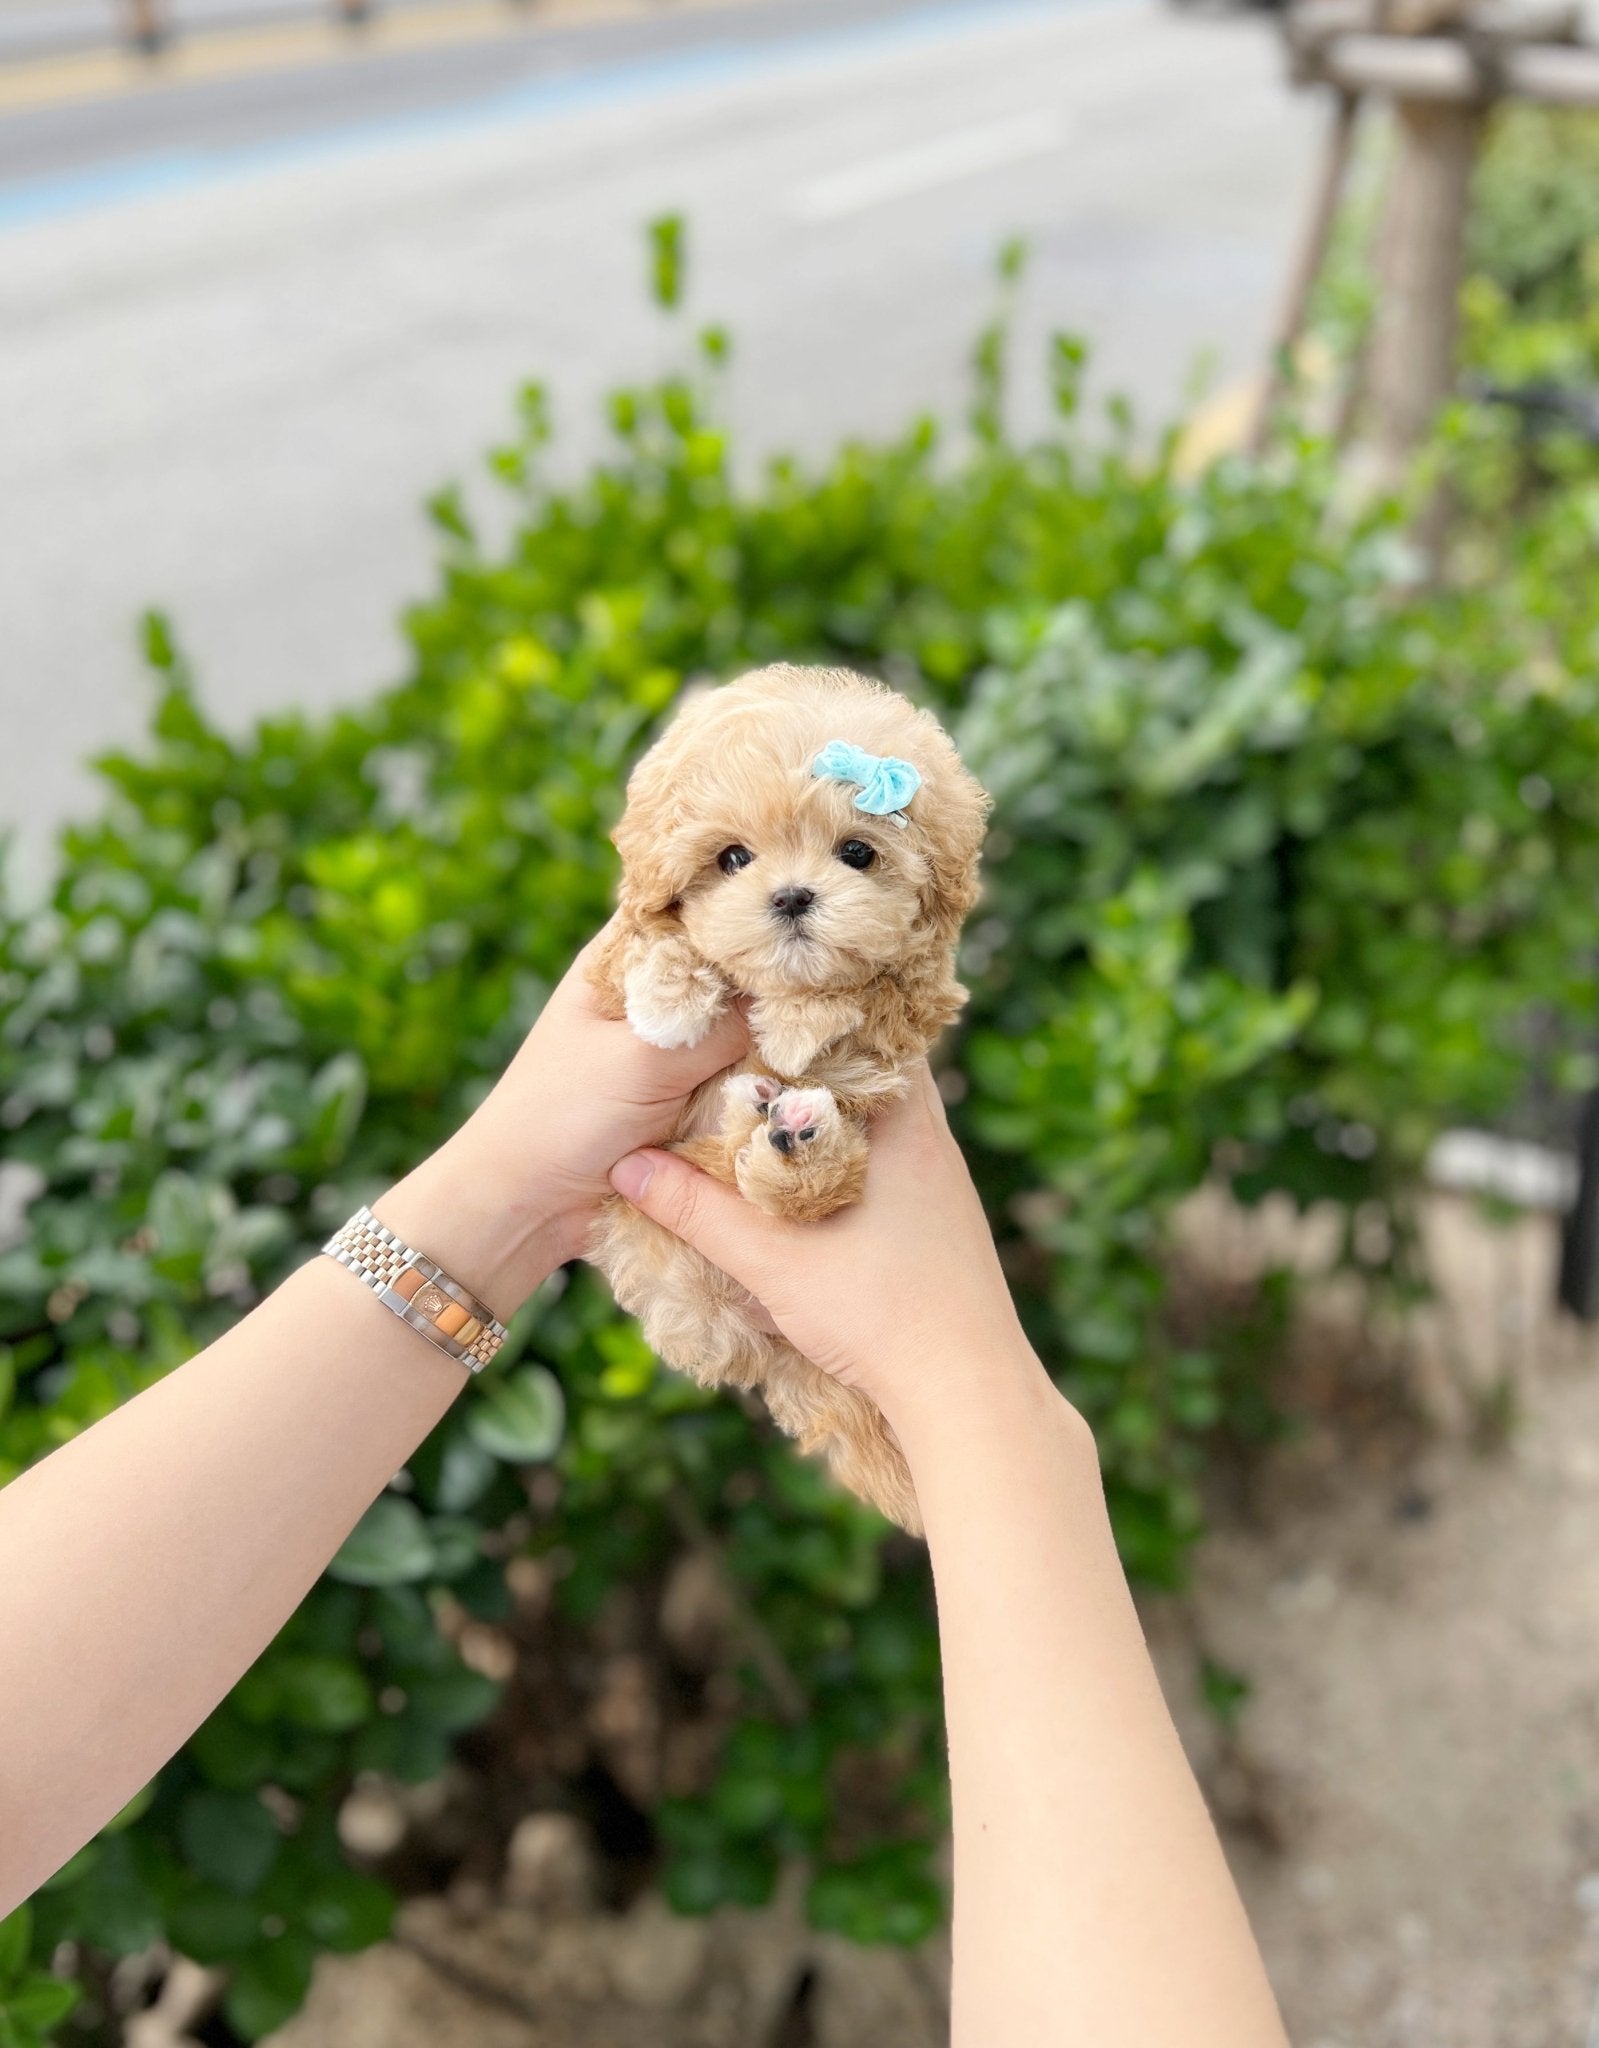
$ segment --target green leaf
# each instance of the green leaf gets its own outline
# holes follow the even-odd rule
[[[350,1870],[338,1870],[317,1877],[303,1901],[302,1917],[305,1930],[323,1947],[342,1953],[356,1952],[386,1938],[391,1930],[396,1901],[387,1888],[372,1878]]]
[[[230,2023],[248,2039],[257,2039],[285,2025],[300,2008],[309,1989],[315,1955],[312,1942],[292,1931],[266,1940],[243,1960],[233,1975],[223,2006]]]
[[[75,2009],[83,1995],[79,1986],[50,1976],[41,1975],[29,1978],[4,1998],[6,2015],[16,2026],[33,2029],[44,2038]]]
[[[208,1967],[231,1962],[251,1950],[261,1939],[262,1910],[253,1898],[196,1885],[178,1893],[167,1910],[167,1930],[172,1943],[181,1953]]]
[[[496,1707],[503,1687],[496,1681],[461,1666],[454,1670],[415,1679],[407,1686],[410,1712],[417,1718],[450,1733],[476,1726]]]
[[[162,1922],[159,1904],[141,1869],[137,1856],[138,1830],[122,1835],[100,1838],[96,1845],[98,1852],[71,1889],[72,1906],[81,1925],[92,1929],[95,1946],[117,1956],[135,1954],[160,1938]]]
[[[478,1559],[469,1570],[451,1582],[450,1593],[468,1612],[482,1620],[496,1622],[509,1620],[515,1611],[515,1600],[507,1582],[504,1563],[500,1560],[485,1556]]]
[[[379,1718],[363,1729],[355,1739],[350,1759],[355,1769],[375,1771],[408,1784],[423,1784],[439,1777],[450,1761],[451,1749],[448,1732],[410,1714]]]
[[[690,1915],[706,1914],[727,1903],[754,1909],[768,1904],[773,1894],[779,1867],[777,1855],[761,1844],[745,1841],[725,1841],[672,1853],[660,1880],[667,1898],[676,1911]]]
[[[1234,1725],[1251,1692],[1249,1679],[1206,1654],[1202,1659],[1200,1676],[1202,1697],[1207,1711],[1225,1729]]]
[[[199,1277],[203,1255],[220,1220],[214,1192],[187,1172],[173,1169],[160,1175],[152,1189],[146,1213],[146,1227],[154,1238],[154,1261],[159,1271],[181,1281],[192,1282]]]
[[[202,1789],[187,1796],[178,1813],[178,1842],[186,1862],[195,1873],[225,1891],[247,1896],[261,1885],[276,1859],[283,1840],[271,1815],[254,1795]]]
[[[312,1079],[308,1097],[314,1112],[308,1138],[309,1147],[320,1166],[333,1166],[342,1161],[359,1126],[367,1098],[368,1084],[365,1063],[354,1051],[344,1051],[331,1058]]]
[[[651,288],[656,304],[667,310],[677,308],[683,293],[685,255],[683,218],[676,213],[652,219],[647,228],[651,255]]]
[[[465,1435],[457,1433],[450,1436],[442,1448],[436,1491],[437,1506],[445,1513],[460,1515],[476,1506],[496,1476],[498,1465],[494,1455]]]
[[[105,1826],[103,1833],[110,1834],[119,1832],[131,1826],[148,1811],[154,1799],[157,1787],[153,1779],[125,1805]]]
[[[337,1781],[344,1757],[341,1737],[301,1730],[284,1742],[275,1770],[276,1781],[287,1791],[305,1797],[313,1796]]]
[[[482,1532],[476,1523],[464,1516],[437,1516],[429,1524],[429,1535],[435,1552],[435,1572],[440,1580],[452,1583],[457,1581],[480,1561]]]
[[[400,1496],[386,1493],[372,1504],[328,1566],[330,1577],[349,1584],[379,1587],[411,1583],[431,1576],[434,1568],[434,1552],[423,1517],[413,1503]]]
[[[32,1931],[32,1911],[25,1903],[0,1922],[0,1988],[19,1977],[29,1957]]]
[[[170,670],[176,666],[178,658],[169,619],[158,610],[150,609],[143,613],[139,622],[143,660],[151,668],[158,671]]]
[[[807,1891],[807,1912],[813,1926],[847,1935],[858,1942],[915,1945],[939,1927],[944,1911],[942,1893],[927,1872],[927,1849],[917,1844],[896,1844],[873,1851],[849,1863],[836,1863],[817,1872]]]
[[[398,1666],[438,1669],[453,1655],[440,1636],[435,1615],[425,1595],[413,1586],[400,1586],[381,1589],[372,1598],[372,1614],[385,1648]]]
[[[551,1458],[561,1443],[565,1418],[564,1401],[559,1383],[544,1367],[526,1365],[487,1385],[467,1412],[466,1427],[474,1443],[494,1456],[511,1463],[535,1463]]]
[[[469,545],[474,541],[475,536],[458,487],[451,485],[439,489],[426,500],[426,509],[430,518],[442,534],[453,540]]]
[[[371,1688],[361,1669],[351,1661],[331,1656],[289,1653],[276,1657],[274,1673],[283,1717],[298,1727],[326,1733],[343,1733],[361,1725],[375,1711]]]

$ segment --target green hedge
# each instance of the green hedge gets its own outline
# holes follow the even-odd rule
[[[1599,113],[1508,105],[1496,111],[1483,166],[1477,180],[1468,239],[1468,264],[1473,276],[1497,288],[1525,319],[1591,323],[1599,287]]]
[[[1014,447],[1003,432],[1004,333],[981,341],[968,432],[919,421],[900,437],[737,485],[714,390],[727,338],[710,331],[684,376],[612,399],[612,455],[570,490],[544,481],[545,399],[524,391],[517,438],[490,460],[516,511],[505,546],[481,545],[456,493],[439,497],[440,588],[408,616],[411,675],[352,714],[272,720],[235,742],[206,719],[164,624],[146,627],[159,698],[149,744],[105,761],[106,808],[67,833],[51,903],[0,923],[0,1116],[8,1155],[38,1175],[25,1239],[0,1255],[0,1480],[21,1469],[214,1337],[475,1104],[610,897],[608,831],[628,767],[686,680],[781,656],[857,663],[936,703],[997,798],[987,891],[964,950],[974,1000],[949,1055],[955,1112],[1033,1338],[1099,1432],[1122,1552],[1141,1578],[1170,1583],[1199,1521],[1199,1479],[1213,1433],[1261,1428],[1267,1393],[1244,1348],[1179,1341],[1165,1311],[1164,1239],[1173,1206],[1207,1177],[1404,1218],[1427,1144],[1446,1119],[1494,1115],[1522,1086],[1527,1013],[1587,1020],[1599,849],[1593,580],[1508,571],[1501,585],[1415,595],[1395,507],[1338,519],[1328,456],[1311,442],[1183,478],[1170,443],[1138,455],[1123,416],[1076,429],[1082,349],[1063,337],[1048,358],[1060,430],[1041,446]],[[718,1762],[649,1816],[651,1854],[680,1909],[765,1899],[785,1858],[808,1864],[813,1918],[867,1940],[915,1940],[943,1911],[930,1867],[945,1815],[934,1620],[922,1552],[829,1486],[744,1408],[660,1373],[592,1276],[576,1269],[521,1316],[496,1374],[464,1397],[261,1661],[133,1808],[0,1930],[0,2042],[49,2039],[66,1995],[45,1972],[65,1942],[89,1992],[62,2039],[113,2039],[106,1962],[157,1940],[229,1971],[231,2025],[255,2037],[294,2011],[317,1953],[382,1937],[391,1898],[341,1855],[334,1818],[356,1772],[433,1777],[462,1731],[520,1710],[459,1656],[456,1621],[510,1616],[506,1560],[531,1549],[556,1570],[562,1629],[582,1643],[619,1589],[654,1593],[685,1546],[716,1554],[762,1651],[739,1665]],[[1565,499],[1522,550],[1571,546],[1577,514]],[[654,240],[663,299],[679,297],[675,229]]]

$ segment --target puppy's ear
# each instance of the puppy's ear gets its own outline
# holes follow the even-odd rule
[[[962,1008],[967,994],[955,976],[954,951],[963,920],[978,900],[980,853],[990,806],[988,795],[963,767],[951,743],[939,730],[937,750],[929,750],[937,768],[924,777],[926,804],[921,793],[912,801],[913,815],[918,808],[926,875],[921,891],[921,916],[911,953],[896,976],[909,1025],[924,1046],[930,1044]]]
[[[992,800],[965,768],[951,744],[940,731],[940,759],[920,820],[928,878],[922,892],[923,913],[931,947],[946,948],[954,945],[964,919],[977,902],[980,890],[980,856]]]

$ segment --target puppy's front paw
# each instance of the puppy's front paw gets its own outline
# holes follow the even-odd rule
[[[634,1031],[648,1043],[665,1050],[691,1047],[702,1040],[726,1005],[727,989],[717,973],[684,949],[660,945],[630,967],[624,977],[625,1013]]]
[[[754,1071],[741,1071],[730,1076],[723,1082],[721,1132],[734,1150],[757,1132],[768,1115],[772,1103],[782,1091],[782,1083],[768,1076]]]
[[[723,1100],[730,1108],[762,1117],[768,1114],[771,1104],[782,1092],[782,1083],[768,1076],[754,1071],[741,1071],[728,1077],[723,1085]]]
[[[737,1183],[747,1199],[767,1212],[797,1220],[814,1220],[858,1199],[864,1187],[867,1147],[862,1129],[842,1116],[832,1095],[826,1088],[786,1089],[770,1101],[764,1124],[758,1127],[734,1163]]]

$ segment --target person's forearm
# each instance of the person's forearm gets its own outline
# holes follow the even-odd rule
[[[41,1883],[153,1776],[272,1639],[371,1502],[447,1409],[468,1377],[330,1259],[315,1258],[216,1343],[15,1480],[0,1497],[0,1918]],[[382,1220],[507,1314],[549,1270],[536,1222],[485,1187],[469,1142],[455,1141],[375,1205]]]
[[[1285,2036],[1232,1880],[1160,1692],[1110,1533],[1092,1438],[1031,1357],[1007,1342],[961,1395],[911,1403],[890,1415],[912,1466],[931,1553],[939,1608],[954,1813],[955,1867],[954,2048],[1043,2048],[1050,2043],[1129,2048],[1181,2042],[1184,2048],[1283,2048]]]

